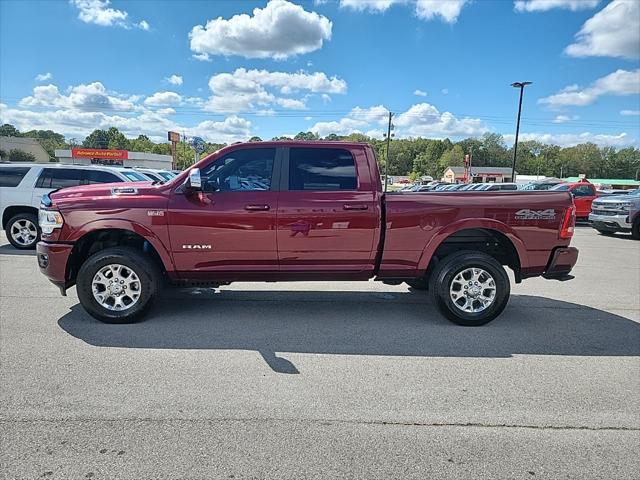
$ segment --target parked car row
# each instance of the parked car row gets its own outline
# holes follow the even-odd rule
[[[75,186],[108,183],[135,182],[158,182],[163,183],[176,175],[169,171],[141,168],[131,168],[95,165],[83,165],[24,163],[0,163],[0,214],[1,224],[7,235],[9,242],[18,249],[33,249],[40,238],[40,230],[38,226],[38,210],[42,196],[54,190]]]
[[[513,190],[517,190],[518,188],[517,184],[504,182],[488,183],[455,184],[442,182],[434,182],[436,181],[425,184],[417,184],[406,187],[400,190],[402,192],[422,192],[435,191],[439,192],[446,191],[492,191]]]

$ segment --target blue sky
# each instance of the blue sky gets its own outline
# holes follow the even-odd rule
[[[640,144],[640,0],[442,0],[331,0],[302,2],[274,1],[120,1],[116,0],[28,1],[0,1],[0,121],[25,129],[52,129],[79,140],[95,128],[119,127],[129,137],[144,133],[160,141],[171,128],[214,141],[244,140],[255,134],[265,138],[311,130],[323,135],[357,131],[380,137],[389,109],[394,112],[398,137],[461,138],[495,131],[512,140],[517,109],[517,90],[509,86],[512,81],[533,80],[525,95],[521,136],[566,146],[590,140],[602,145],[627,146]]]

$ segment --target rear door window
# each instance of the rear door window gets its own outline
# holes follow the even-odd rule
[[[15,187],[19,185],[22,180],[29,170],[29,167],[8,167],[4,168],[0,168],[0,187]]]
[[[91,184],[108,183],[123,182],[120,178],[114,174],[110,172],[103,171],[97,170],[85,170],[85,175],[86,183]]]
[[[36,188],[57,189],[81,185],[83,182],[83,170],[79,169],[59,168],[45,168],[41,173],[36,184]]]
[[[333,149],[323,148],[294,148],[289,150],[289,190],[298,191],[302,190],[317,191],[357,190],[357,179],[355,162],[351,153],[347,150],[337,148]]]

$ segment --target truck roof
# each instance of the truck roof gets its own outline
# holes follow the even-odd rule
[[[271,141],[251,142],[239,142],[231,144],[221,149],[226,149],[231,147],[244,146],[250,146],[254,147],[259,146],[275,147],[300,146],[333,146],[337,147],[360,146],[370,146],[370,144],[366,142],[356,142],[336,141],[314,140],[275,140]]]

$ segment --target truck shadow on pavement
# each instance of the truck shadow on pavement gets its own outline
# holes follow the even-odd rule
[[[34,249],[26,250],[22,250],[18,249],[7,243],[7,244],[0,245],[0,255],[7,255],[30,256],[36,256],[36,250]]]
[[[618,315],[581,305],[534,296],[514,295],[502,316],[489,324],[478,328],[461,327],[448,322],[431,306],[423,292],[241,291],[194,289],[167,293],[156,305],[145,322],[128,325],[109,325],[100,323],[87,315],[79,304],[57,322],[69,334],[91,345],[103,347],[163,349],[237,349],[258,351],[273,370],[280,373],[299,373],[295,365],[277,353],[292,353],[440,357],[480,357],[507,358],[517,355],[640,356],[640,324]]]

